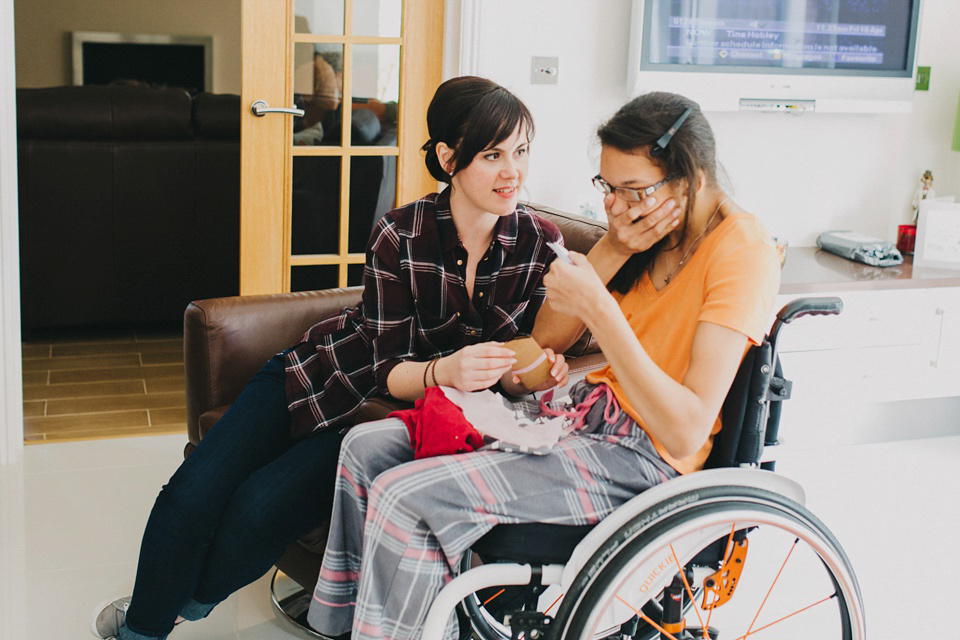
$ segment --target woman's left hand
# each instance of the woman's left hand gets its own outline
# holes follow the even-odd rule
[[[560,260],[554,260],[543,281],[547,291],[546,301],[553,310],[562,313],[576,317],[585,322],[590,313],[598,309],[605,303],[607,298],[612,298],[587,257],[572,250],[569,254],[573,264]]]
[[[660,203],[652,196],[641,202],[629,204],[629,206],[613,206],[616,198],[612,193],[603,199],[607,215],[608,229],[606,236],[614,250],[624,254],[639,253],[648,250],[678,226],[683,207],[679,206],[675,198],[669,198]]]
[[[550,348],[548,347],[543,349],[549,361],[553,363],[550,372],[550,376],[538,386],[527,390],[529,392],[543,391],[558,386],[563,386],[568,383],[569,365],[562,354],[557,354]],[[522,386],[522,382],[517,374],[512,374],[511,380],[515,385]]]

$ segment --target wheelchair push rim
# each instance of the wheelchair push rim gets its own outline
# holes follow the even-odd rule
[[[639,613],[642,627],[636,638],[657,637],[663,630],[658,621],[644,616],[642,604],[658,594],[704,547],[735,531],[748,530],[749,552],[739,581],[728,603],[708,610],[698,589],[703,569],[689,582],[684,578],[685,603],[684,624],[689,628],[716,628],[724,640],[819,637],[825,640],[864,640],[865,634],[861,598],[855,575],[840,545],[826,527],[802,506],[769,491],[737,487],[720,487],[698,491],[689,504],[650,524],[646,514],[639,514],[593,556],[570,586],[553,623],[554,637],[574,640],[610,637],[627,618]],[[696,630],[692,636],[698,640],[708,638],[706,631]],[[679,632],[667,632],[661,637],[681,639]]]

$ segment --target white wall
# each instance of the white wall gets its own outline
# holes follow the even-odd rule
[[[894,240],[897,224],[909,221],[911,199],[924,169],[933,170],[937,195],[960,194],[960,154],[949,150],[960,87],[960,60],[956,38],[960,17],[960,3],[955,0],[924,0],[917,65],[932,66],[930,92],[917,92],[911,115],[838,114],[808,114],[797,117],[780,114],[744,113],[707,114],[717,135],[719,157],[728,174],[736,200],[761,217],[772,234],[786,238],[793,246],[812,246],[820,231],[848,228]],[[626,85],[631,0],[448,0],[448,14],[460,16],[466,30],[445,41],[445,75],[467,72],[488,76],[515,91],[531,108],[538,126],[528,187],[530,200],[577,212],[582,202],[602,211],[600,200],[588,181],[596,171],[598,150],[592,138],[596,127],[628,98]],[[530,56],[558,56],[560,73],[557,85],[530,85]]]
[[[19,461],[23,450],[20,325],[17,168],[15,116],[15,108],[12,0],[0,0],[0,465]]]

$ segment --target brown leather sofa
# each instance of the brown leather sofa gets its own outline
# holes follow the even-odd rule
[[[185,455],[189,454],[239,394],[252,376],[270,357],[296,342],[308,328],[320,320],[359,302],[362,287],[346,288],[294,293],[220,298],[194,301],[187,307],[184,317],[184,350],[188,437]],[[311,593],[318,576],[326,532],[321,528],[290,546],[276,565]],[[585,253],[605,232],[606,226],[596,221],[536,205],[537,212],[559,226],[568,248]],[[588,333],[566,352],[573,379],[604,364],[604,357]],[[373,398],[361,408],[357,422],[382,418],[388,411],[402,406],[391,398]]]
[[[189,94],[185,89],[130,84],[17,89],[22,327],[26,333],[64,327],[177,327],[190,300],[236,295],[239,290],[240,96],[231,94]],[[302,156],[293,163],[293,253],[336,253],[338,239],[326,231],[336,224],[340,200],[339,158]],[[396,158],[388,156],[355,157],[351,185],[350,252],[363,252],[370,230],[395,197]],[[396,145],[396,128],[386,114],[383,123],[373,112],[371,102],[354,99],[352,144]],[[293,290],[335,286],[336,278],[295,273]],[[339,144],[339,110],[331,111],[325,137],[317,144]]]
[[[24,330],[80,326],[179,326],[184,307],[193,299],[237,294],[239,287],[240,96],[229,94],[188,94],[184,89],[129,85],[55,87],[17,90],[17,103],[22,317]]]

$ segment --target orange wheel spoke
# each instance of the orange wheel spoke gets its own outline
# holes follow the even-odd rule
[[[783,570],[797,545],[799,541],[799,538],[795,538],[794,542],[791,546],[784,560],[757,611],[746,633],[743,637],[747,637],[751,634],[753,627],[757,620],[771,593],[778,581],[781,575]]]
[[[755,630],[750,630],[744,635],[736,639],[738,640],[745,640],[747,637],[769,628],[794,616],[832,599],[838,596],[835,593],[798,610],[792,613],[782,617]]]
[[[548,614],[553,607],[563,598],[565,594],[562,593],[544,612],[544,615]]]
[[[617,595],[616,598],[622,602],[639,616],[643,620],[649,624],[657,630],[664,636],[670,640],[677,640],[676,637],[668,632],[661,626],[650,618],[640,610],[634,607]]]
[[[673,544],[671,542],[670,547],[674,561],[678,568],[683,584],[695,612],[700,625],[704,629],[706,630],[701,613],[691,588],[688,582],[684,571],[681,565]]]
[[[505,589],[506,588],[501,588],[498,592],[493,595],[483,602],[482,605],[485,606],[503,593],[504,593]]]

